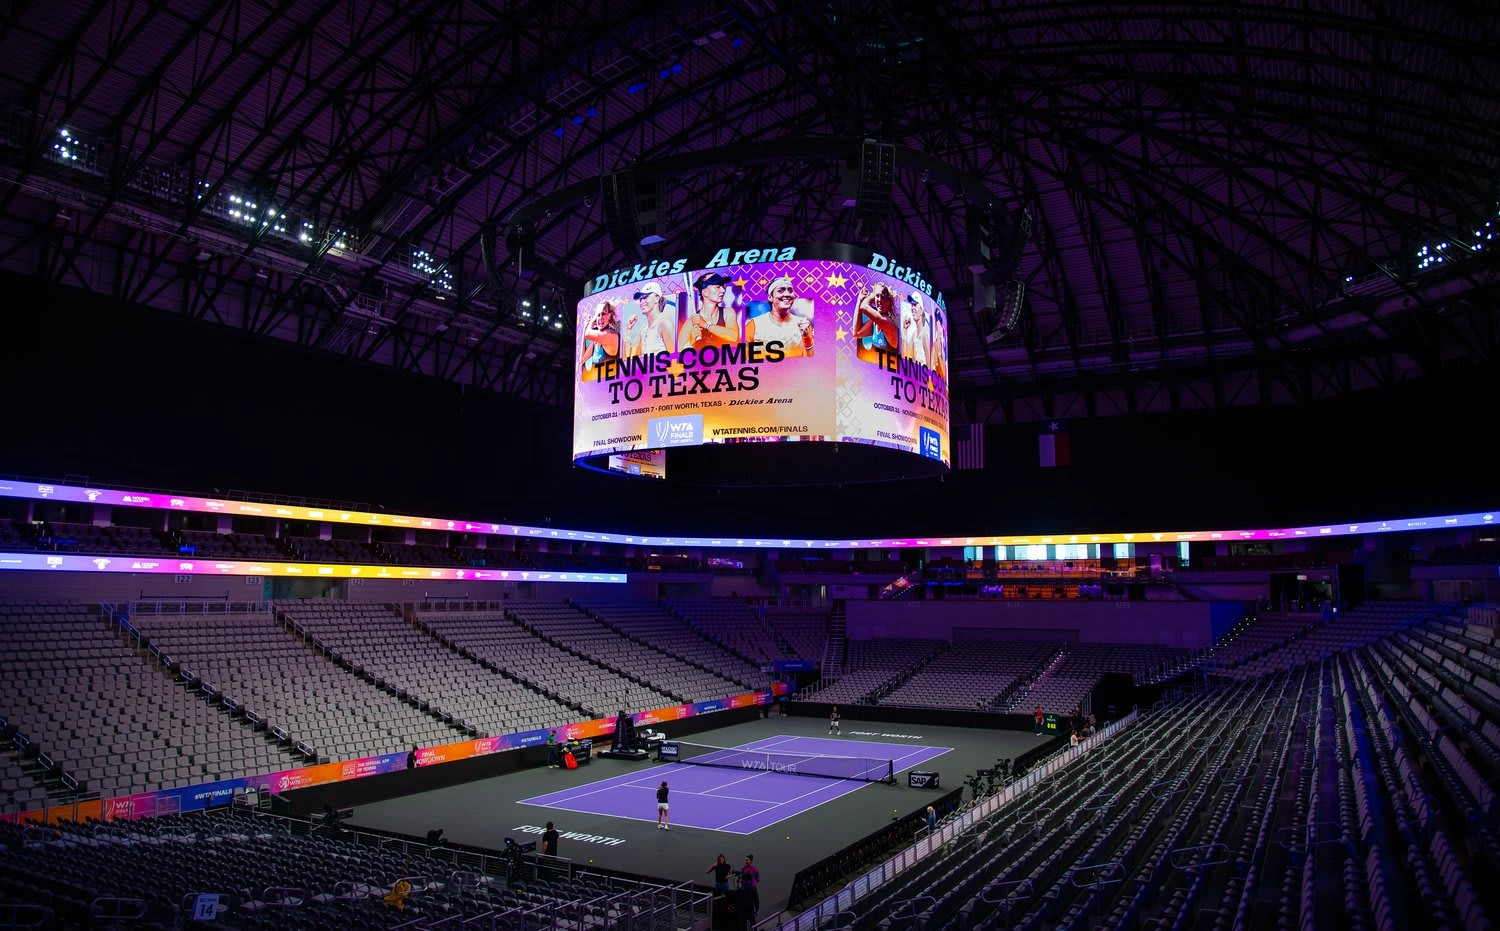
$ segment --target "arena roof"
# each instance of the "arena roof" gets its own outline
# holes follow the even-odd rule
[[[1461,4],[1336,0],[1291,6],[1268,2],[1150,4],[933,2],[613,2],[61,0],[17,3],[0,26],[0,267],[332,352],[561,406],[568,404],[571,308],[586,274],[709,241],[770,242],[821,239],[862,243],[922,265],[952,302],[955,419],[1000,423],[1303,402],[1339,397],[1494,360],[1498,340],[1493,232],[1500,227],[1500,33],[1492,10]],[[622,179],[654,204],[659,243],[642,249],[595,193]],[[851,195],[848,176],[869,141],[895,156],[890,187]],[[975,229],[994,228],[992,250],[976,288]]]

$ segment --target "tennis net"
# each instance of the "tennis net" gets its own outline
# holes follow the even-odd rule
[[[743,748],[730,748],[680,741],[668,741],[660,744],[657,757],[659,761],[779,773],[876,782],[883,781],[894,782],[894,760],[888,759]]]

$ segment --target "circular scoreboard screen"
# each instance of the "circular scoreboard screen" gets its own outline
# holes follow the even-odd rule
[[[581,465],[631,474],[732,484],[806,484],[884,480],[943,472],[949,463],[948,314],[944,300],[919,270],[893,257],[834,243],[751,248],[725,248],[606,271],[587,281],[577,309],[573,459]]]

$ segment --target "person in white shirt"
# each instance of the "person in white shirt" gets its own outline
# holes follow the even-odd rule
[[[648,281],[632,296],[642,312],[627,319],[625,338],[625,357],[633,357],[675,351],[676,328],[672,325],[675,314],[663,313],[666,302],[660,283]]]
[[[935,309],[933,314],[930,359],[929,363],[934,372],[946,379],[948,375],[948,361],[945,330],[945,321],[941,309]]]
[[[927,364],[928,354],[928,330],[925,303],[920,293],[912,292],[907,298],[902,312],[901,339],[901,355],[922,364]]]

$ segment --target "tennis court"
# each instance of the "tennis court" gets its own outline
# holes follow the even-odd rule
[[[781,735],[700,755],[697,763],[664,763],[612,778],[520,800],[519,804],[650,822],[657,821],[655,788],[665,779],[670,787],[671,829],[694,828],[748,835],[854,792],[890,771],[898,774],[949,752],[951,748],[848,741],[802,736]],[[683,743],[684,751],[698,751],[695,745]],[[828,778],[808,774],[819,772],[833,774]]]

